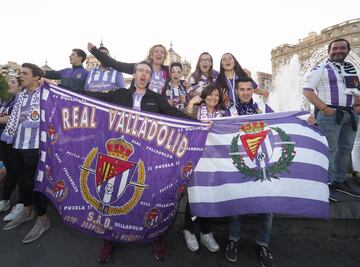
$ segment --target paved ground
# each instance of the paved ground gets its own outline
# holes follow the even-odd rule
[[[103,266],[96,262],[97,251],[101,243],[98,239],[73,230],[63,224],[54,210],[50,207],[49,214],[53,224],[51,229],[39,240],[25,246],[20,241],[31,228],[33,221],[11,231],[0,231],[0,267],[52,267]],[[106,266],[210,266],[244,266],[248,267],[259,266],[257,260],[253,243],[253,230],[250,225],[246,227],[246,219],[244,228],[249,230],[244,234],[240,245],[239,260],[235,265],[224,260],[223,251],[226,235],[224,225],[214,224],[217,229],[215,235],[222,248],[221,252],[213,253],[208,252],[203,246],[198,253],[193,253],[187,249],[180,229],[173,227],[165,239],[168,255],[167,259],[159,264],[152,256],[152,250],[150,245],[118,245],[113,258]],[[332,237],[323,233],[312,232],[294,235],[275,234],[272,242],[272,251],[275,258],[275,266],[292,267],[302,266],[311,267],[343,267],[350,266],[355,267],[360,266],[360,241],[358,237],[346,238]],[[287,228],[287,221],[278,221],[282,228]],[[0,214],[1,226],[5,225],[2,221],[4,214]],[[289,219],[288,223],[294,226],[294,222]],[[274,226],[277,220],[275,217]],[[283,229],[283,233],[287,231]]]

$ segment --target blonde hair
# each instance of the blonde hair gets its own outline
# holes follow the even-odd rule
[[[155,48],[160,47],[164,50],[164,53],[165,55],[163,63],[166,61],[168,54],[167,50],[166,50],[165,46],[164,46],[161,44],[155,44],[157,45],[153,45],[149,50],[148,54],[146,58],[147,61],[152,62],[152,61],[151,57],[154,52]]]

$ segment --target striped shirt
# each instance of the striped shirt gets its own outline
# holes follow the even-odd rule
[[[33,94],[40,88],[38,88],[32,92],[28,92],[23,102],[20,113],[20,117],[18,127],[15,136],[13,147],[16,149],[39,149],[39,136],[40,114],[40,94]]]
[[[153,70],[152,75],[148,88],[149,89],[154,92],[161,94],[163,87],[165,86],[166,80],[163,75],[163,71],[161,70],[157,72],[154,71]]]
[[[171,80],[167,85],[166,91],[165,93],[168,99],[172,101],[172,105],[181,110],[183,108],[184,108],[187,101],[187,96],[186,89],[182,86],[181,81],[177,87],[173,87]]]
[[[354,79],[358,79],[355,68],[352,64],[348,62],[340,63],[332,62],[329,60],[319,66],[315,67],[308,75],[303,87],[303,90],[307,90],[316,91],[318,96],[325,104],[330,105],[336,106],[351,107],[354,102],[354,98],[352,94],[346,94],[346,89],[352,87],[349,82]]]
[[[85,85],[85,91],[100,92],[114,91],[115,90],[121,88],[125,88],[125,84],[123,74],[119,72],[112,68],[108,68],[105,70],[101,70],[99,66],[94,68],[89,72]]]

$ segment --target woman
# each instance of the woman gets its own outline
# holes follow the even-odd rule
[[[169,66],[163,65],[166,59],[167,55],[167,51],[165,47],[160,44],[152,46],[149,50],[146,60],[150,62],[152,66],[153,72],[149,84],[148,88],[154,92],[161,93],[162,90],[169,76]],[[104,65],[111,67],[120,72],[126,73],[132,75],[135,67],[135,63],[126,63],[118,61],[103,53],[98,50],[92,43],[88,43],[88,51],[92,54]],[[134,80],[130,87],[130,88],[134,87]]]
[[[0,201],[0,212],[7,211],[10,207],[10,199],[11,195],[15,188],[17,183],[16,168],[12,158],[13,150],[12,145],[2,141],[0,141],[0,149],[1,157],[4,163],[7,173],[5,181],[3,190],[3,194]],[[9,80],[9,85],[8,92],[11,97],[8,101],[3,104],[0,109],[0,135],[2,134],[14,105],[16,96],[21,90],[20,80],[19,77]],[[13,207],[11,211],[8,215],[4,217],[4,221],[10,221],[14,219],[22,210],[24,206],[23,201],[19,199],[18,203]],[[23,194],[19,194],[20,196]]]
[[[220,68],[220,72],[214,84],[222,89],[223,101],[224,101],[223,105],[227,109],[234,105],[239,104],[236,95],[236,90],[235,85],[237,80],[245,77],[249,77],[249,72],[242,68],[241,66],[234,56],[230,53],[226,53],[221,57]],[[261,95],[266,95],[266,91],[263,89],[259,89],[257,84],[252,80],[253,87],[255,88],[255,93]]]
[[[194,97],[196,95],[200,96],[202,91],[207,85],[211,84],[215,81],[218,76],[219,73],[217,71],[213,70],[213,59],[211,55],[207,52],[203,52],[199,57],[196,66],[195,71],[191,76],[189,80],[190,86],[187,90],[187,92],[190,98]]]
[[[222,115],[221,110],[222,96],[219,88],[212,85],[208,85],[210,86],[205,87],[201,94],[201,97],[197,95],[190,100],[188,105],[184,111],[189,115],[194,117],[200,120],[207,120],[211,118],[221,117]],[[207,247],[210,252],[215,252],[220,250],[220,248],[213,236],[213,233],[210,231],[209,226],[210,221],[209,218],[197,218],[196,221],[198,221],[200,225],[200,241],[203,245]],[[192,221],[191,217],[189,202],[187,202],[185,213],[185,223],[183,232],[188,248],[192,251],[196,252],[199,248],[198,242],[194,233],[194,221]]]

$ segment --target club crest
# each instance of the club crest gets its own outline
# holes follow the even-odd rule
[[[62,201],[67,197],[68,193],[68,188],[67,188],[65,183],[64,180],[59,180],[55,182],[53,190],[54,192],[54,196],[58,201]]]
[[[145,227],[149,229],[156,227],[161,221],[162,217],[162,213],[156,208],[152,208],[152,209],[145,213],[145,215],[143,221]]]
[[[184,166],[182,166],[181,170],[181,174],[184,179],[186,180],[190,179],[190,178],[193,173],[194,167],[192,162],[191,161],[187,162]]]
[[[39,120],[40,116],[38,112],[39,111],[33,110],[35,111],[32,111],[30,115],[30,119],[33,121],[35,121]]]
[[[108,139],[105,145],[106,153],[98,152],[98,148],[93,148],[87,156],[81,168],[80,179],[80,186],[82,195],[87,202],[102,213],[110,215],[119,215],[126,214],[132,210],[137,204],[142,196],[143,190],[149,188],[145,181],[145,167],[143,162],[139,158],[138,162],[133,162],[128,159],[134,154],[134,148],[132,144],[121,138],[117,139]],[[89,183],[93,183],[96,189],[94,193],[90,190]],[[89,174],[93,174],[93,180],[88,178]],[[119,201],[122,203],[126,201],[123,205],[118,206]],[[95,160],[95,169],[91,168]],[[129,192],[133,193],[129,199]],[[133,180],[137,175],[137,181]]]
[[[58,134],[57,134],[55,129],[54,126],[50,125],[48,128],[47,133],[47,135],[49,139],[51,144],[55,144],[58,140],[59,138]]]
[[[254,181],[262,181],[280,178],[276,175],[284,172],[288,172],[288,167],[292,162],[295,156],[295,142],[292,142],[289,136],[279,127],[269,127],[264,121],[255,121],[240,126],[240,133],[233,138],[231,143],[230,152],[235,167],[247,177],[254,178]],[[281,156],[276,162],[273,158],[275,144],[273,131],[280,137],[281,141],[276,143],[276,144],[281,146]],[[252,168],[247,165],[245,161],[245,157],[257,167]],[[239,149],[239,139],[242,146]],[[245,152],[240,152],[241,149]]]
[[[61,179],[54,182],[50,184],[52,185],[46,188],[46,192],[51,195],[52,198],[57,201],[60,202],[67,198],[68,194],[68,188],[66,185],[66,184],[63,179]]]

